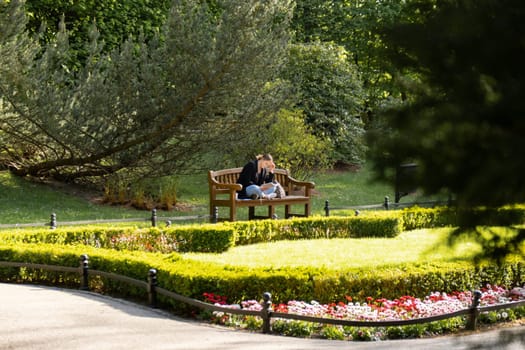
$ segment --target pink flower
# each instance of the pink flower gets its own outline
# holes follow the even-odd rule
[[[466,309],[470,307],[472,300],[472,292],[467,291],[463,292],[443,293],[433,292],[422,300],[411,296],[405,296],[392,300],[382,298],[374,300],[370,297],[366,298],[366,303],[353,303],[350,296],[345,297],[348,303],[341,302],[326,304],[321,304],[315,301],[309,303],[293,300],[285,304],[273,305],[275,312],[296,314],[310,316],[365,321],[394,320],[401,320],[434,316]],[[480,305],[504,304],[514,300],[525,300],[525,288],[517,287],[509,291],[502,287],[488,285],[481,290],[481,294]],[[206,301],[233,308],[240,308],[257,311],[262,309],[262,305],[254,300],[243,301],[240,305],[226,305],[226,297],[209,293],[203,293]]]

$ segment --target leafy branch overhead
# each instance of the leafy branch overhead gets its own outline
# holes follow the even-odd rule
[[[1,6],[0,17],[2,32],[14,34],[0,37],[0,93],[1,105],[0,122],[0,159],[19,175],[48,176],[70,180],[111,174],[125,168],[134,169],[136,173],[161,175],[171,173],[188,161],[201,149],[220,146],[226,131],[236,130],[276,104],[275,91],[269,88],[283,61],[288,41],[287,32],[291,6],[288,1],[241,1],[225,0],[216,2],[216,7],[210,8],[202,1],[175,1],[163,29],[150,40],[142,38],[126,41],[121,47],[105,54],[95,26],[91,29],[86,60],[81,67],[72,67],[71,53],[68,49],[68,33],[62,24],[54,42],[43,49],[24,32],[22,9],[18,0]]]

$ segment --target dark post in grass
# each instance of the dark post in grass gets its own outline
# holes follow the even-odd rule
[[[324,208],[325,212],[325,216],[327,216],[327,218],[330,214],[329,202],[327,199],[325,202],[325,206]]]
[[[264,334],[270,333],[271,329],[270,324],[270,315],[272,311],[271,307],[272,303],[271,298],[271,293],[267,292],[266,291],[263,295],[263,308],[261,311],[261,316],[263,320],[263,330],[262,330]]]
[[[80,258],[81,262],[80,267],[82,271],[82,283],[80,289],[83,290],[89,290],[88,277],[89,263],[89,259],[87,254],[84,254],[80,256]]]
[[[478,290],[477,290],[473,292],[473,299],[472,304],[470,308],[470,312],[468,321],[467,325],[467,329],[470,330],[475,330],[477,326],[477,322],[480,312],[478,307],[479,307],[481,297],[482,293]]]
[[[50,223],[50,228],[52,229],[56,229],[57,225],[56,218],[56,214],[54,213],[51,214]]]
[[[385,196],[384,201],[384,208],[387,210],[389,210],[389,197],[387,196]]]
[[[149,270],[148,275],[148,299],[149,303],[152,308],[156,308],[157,306],[157,295],[156,291],[157,281],[157,270],[153,268]]]
[[[212,224],[213,223],[217,223],[218,221],[218,208],[219,207],[215,206],[213,211],[213,215],[211,219]]]
[[[157,212],[155,208],[151,210],[153,211],[152,212],[151,219],[152,227],[156,227],[157,225]]]

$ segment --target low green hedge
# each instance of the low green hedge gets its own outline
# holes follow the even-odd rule
[[[508,226],[525,224],[525,205],[515,205],[496,208],[486,208],[458,209],[451,207],[440,207],[430,208],[412,207],[399,210],[379,211],[368,212],[364,211],[357,217],[373,215],[381,215],[385,219],[396,219],[400,221],[401,228],[400,232],[418,229],[443,227],[446,226]],[[337,210],[338,217],[351,217],[355,216],[354,210]],[[371,231],[369,235],[375,235]]]
[[[350,296],[357,301],[365,301],[366,297],[394,299],[404,295],[423,297],[434,291],[450,292],[476,289],[487,282],[508,287],[525,284],[525,266],[520,259],[509,260],[506,264],[499,267],[492,265],[483,265],[476,267],[467,262],[456,262],[452,263],[390,266],[365,271],[358,269],[350,269],[335,271],[313,268],[256,269],[208,264],[187,259],[176,253],[166,254],[131,251],[121,251],[83,246],[67,246],[43,244],[17,244],[0,244],[0,261],[11,261],[70,266],[77,267],[80,263],[80,255],[88,254],[90,268],[119,274],[145,281],[150,268],[157,268],[159,286],[190,297],[201,299],[204,292],[211,292],[229,297],[229,302],[239,302],[243,300],[254,299],[259,300],[264,292],[272,293],[274,302],[279,303],[291,300],[316,300],[323,303],[345,300],[345,296]],[[27,281],[31,282],[72,285],[78,281],[79,277],[17,268],[0,268],[0,279],[4,281]],[[144,295],[145,291],[102,279],[93,279],[92,288],[105,293],[114,293],[129,295]]]
[[[402,217],[403,225],[403,231],[426,228],[433,228],[447,226],[505,226],[520,225],[525,223],[525,205],[515,205],[513,206],[506,206],[498,208],[485,208],[463,209],[457,210],[454,208],[443,207],[431,208],[421,208],[417,207],[404,209],[396,212]]]
[[[226,226],[233,227],[236,232],[236,240],[235,245],[245,245],[264,242],[283,240],[309,239],[326,238],[349,238],[372,237],[394,237],[403,231],[402,218],[397,214],[386,212],[370,212],[365,215],[349,217],[342,216],[326,217],[319,216],[304,218],[296,218],[288,220],[237,221],[239,222],[224,223]]]
[[[359,215],[322,217],[297,218],[285,220],[267,220],[228,222],[217,224],[178,226],[163,228],[108,227],[98,226],[63,227],[52,230],[45,228],[38,230],[15,230],[0,233],[0,242],[19,242],[26,243],[37,242],[63,244],[82,244],[105,248],[137,250],[168,253],[173,251],[184,252],[223,252],[233,246],[283,240],[330,238],[393,237],[404,231],[417,229],[453,226],[470,222],[479,222],[485,225],[502,226],[521,224],[525,223],[525,206],[514,206],[495,209],[479,209],[463,211],[458,215],[457,211],[446,207],[432,208],[410,208],[402,210],[364,212]]]
[[[81,244],[104,248],[136,250],[167,253],[175,251],[182,252],[211,252],[220,253],[235,245],[246,245],[256,243],[283,240],[326,238],[393,237],[399,234],[402,230],[402,220],[400,216],[386,213],[371,213],[365,216],[357,217],[321,217],[299,218],[288,220],[271,220],[228,222],[219,224],[195,225],[164,228],[108,227],[95,226],[63,227],[52,230],[45,228],[38,230],[22,230],[8,231],[0,233],[0,242],[5,242],[69,244]]]
[[[144,280],[150,267],[158,269],[161,286],[187,296],[200,298],[204,292],[213,292],[231,297],[233,302],[259,297],[266,291],[272,292],[275,302],[285,302],[292,299],[315,300],[326,303],[341,300],[347,295],[357,298],[396,298],[403,294],[422,297],[434,291],[447,292],[477,288],[485,282],[507,286],[523,285],[525,281],[523,264],[520,259],[510,260],[503,266],[483,265],[476,267],[467,262],[415,265],[388,266],[369,271],[353,269],[329,271],[318,268],[257,269],[207,264],[187,259],[172,251],[223,252],[231,246],[287,239],[301,239],[355,237],[393,237],[405,230],[453,225],[456,217],[453,211],[445,208],[428,209],[414,208],[397,211],[368,212],[350,216],[297,218],[288,220],[269,220],[159,228],[137,229],[138,228],[89,226],[35,230],[13,230],[0,233],[0,260],[78,266],[80,254],[89,254],[92,268],[121,274]],[[55,284],[76,284],[79,277],[15,268],[1,268],[0,275],[1,280],[40,281]],[[523,207],[510,207],[490,211],[478,209],[472,214],[486,217],[487,223],[523,224]],[[123,293],[127,290],[116,282],[97,280],[95,288],[103,291]]]
[[[66,227],[54,229],[44,228],[40,230],[18,230],[0,233],[0,242],[11,243],[17,242],[24,243],[46,243],[68,245],[79,244],[119,250],[137,250],[167,253],[175,251],[184,252],[211,252],[218,253],[223,252],[230,248],[235,243],[235,233],[233,228],[228,226],[207,224],[208,225],[194,225],[164,228],[106,227],[96,226]]]

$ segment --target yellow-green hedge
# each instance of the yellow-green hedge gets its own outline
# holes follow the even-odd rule
[[[208,225],[194,225],[163,228],[108,227],[94,226],[82,226],[64,227],[55,229],[43,228],[39,230],[20,230],[8,231],[0,233],[0,242],[41,243],[63,244],[68,245],[79,244],[119,250],[136,250],[167,253],[174,251],[185,252],[223,252],[230,248],[235,243],[235,233],[233,228],[228,226],[207,224]]]
[[[233,227],[236,233],[236,245],[244,245],[256,243],[283,240],[330,238],[387,237],[394,237],[403,231],[402,218],[398,213],[390,212],[370,212],[360,216],[338,216],[326,217],[318,216],[306,218],[297,218],[286,220],[238,221],[240,222],[225,223],[226,226]]]
[[[228,222],[216,224],[178,226],[163,228],[108,227],[98,226],[64,227],[53,230],[46,228],[28,231],[17,230],[0,233],[0,242],[17,242],[28,243],[35,242],[65,244],[82,244],[105,248],[136,250],[167,253],[172,251],[185,252],[224,252],[233,246],[283,240],[330,238],[391,237],[396,237],[400,232],[417,229],[441,227],[476,222],[486,225],[505,226],[525,223],[525,206],[514,206],[494,209],[486,209],[480,208],[461,212],[459,216],[455,210],[448,208],[412,208],[401,210],[364,212],[359,215],[326,217],[320,216],[282,220],[267,220]]]
[[[0,261],[13,261],[70,266],[80,266],[80,255],[88,254],[90,268],[120,274],[145,281],[150,268],[157,268],[159,286],[187,296],[201,299],[204,292],[211,292],[230,297],[229,302],[237,302],[249,299],[260,299],[264,292],[271,292],[276,303],[292,300],[315,300],[325,303],[344,300],[347,294],[357,301],[364,301],[367,296],[392,299],[405,295],[423,297],[434,291],[447,292],[477,289],[485,282],[511,287],[525,283],[525,267],[519,259],[509,260],[504,266],[484,265],[477,268],[466,262],[396,266],[377,268],[369,270],[351,269],[336,271],[313,268],[256,269],[208,264],[185,259],[176,253],[166,254],[141,252],[121,251],[83,246],[68,246],[44,244],[0,244]],[[28,281],[33,282],[71,285],[79,281],[79,277],[17,268],[0,268],[0,281]],[[146,291],[101,279],[93,279],[92,288],[107,293],[117,293],[121,295],[144,295]]]

